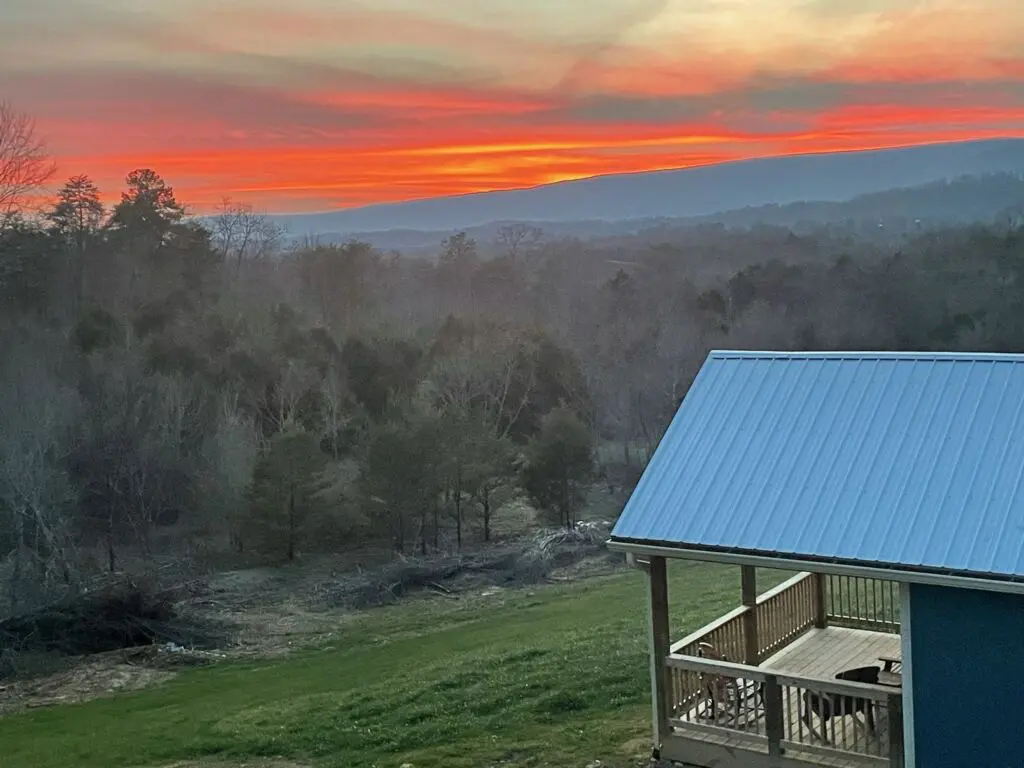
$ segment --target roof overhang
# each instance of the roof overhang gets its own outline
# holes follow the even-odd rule
[[[1024,580],[994,575],[990,577],[929,569],[908,567],[904,565],[833,560],[781,553],[749,552],[697,547],[681,544],[634,541],[613,538],[607,541],[607,549],[642,556],[653,556],[745,566],[815,572],[827,574],[888,580],[898,582],[1024,595]]]

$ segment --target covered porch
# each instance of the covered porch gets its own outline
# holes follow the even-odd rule
[[[650,575],[651,601],[652,689],[654,693],[655,738],[662,758],[703,766],[877,766],[904,766],[899,583],[858,576],[801,572],[758,595],[755,567],[741,566],[741,594],[737,608],[680,640],[670,639],[665,558],[649,557],[637,563]]]

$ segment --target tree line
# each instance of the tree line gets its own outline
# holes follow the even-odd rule
[[[4,106],[0,129],[21,138],[0,140],[0,345],[0,563],[8,612],[43,601],[97,573],[213,552],[286,561],[302,554],[378,544],[406,554],[452,549],[495,537],[504,516],[526,503],[552,524],[574,525],[596,494],[613,493],[617,503],[636,479],[709,348],[1018,350],[1024,343],[1019,285],[1024,259],[1021,231],[1011,224],[936,226],[887,242],[834,226],[798,233],[764,224],[734,229],[708,224],[586,240],[551,236],[529,224],[505,224],[491,243],[458,232],[439,243],[435,259],[412,258],[357,242],[326,245],[294,242],[252,207],[226,199],[208,218],[191,217],[170,184],[151,168],[129,172],[117,202],[110,207],[88,175],[73,176],[40,207],[38,190],[55,172],[29,121]]]

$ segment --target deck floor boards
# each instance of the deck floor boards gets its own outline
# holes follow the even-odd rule
[[[837,627],[827,627],[823,629],[812,630],[765,661],[759,666],[781,672],[831,679],[840,671],[862,666],[875,665],[881,666],[879,656],[899,656],[901,644],[900,635]]]

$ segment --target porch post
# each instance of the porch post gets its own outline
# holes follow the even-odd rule
[[[916,762],[914,715],[914,681],[913,674],[912,607],[911,584],[902,581],[899,585],[900,591],[900,631],[902,664],[901,668],[902,688],[901,692],[902,736],[901,742],[903,765],[907,768],[915,768]],[[893,711],[890,704],[890,713]]]
[[[670,652],[670,639],[666,559],[662,556],[651,556],[646,568],[649,587],[649,632],[653,735],[656,749],[660,748],[670,731],[669,719],[670,713],[668,668],[665,661]]]
[[[744,643],[744,663],[754,666],[759,664],[759,655],[758,626],[756,606],[757,591],[756,580],[756,570],[754,566],[743,565],[741,569],[741,591],[742,605],[748,609],[743,615],[742,620]]]
[[[825,578],[824,574],[815,572],[811,574],[812,581],[814,606],[814,626],[820,629],[825,628],[827,623],[826,608],[826,591]]]
[[[776,674],[767,674],[765,677],[763,693],[765,712],[765,730],[768,741],[768,753],[770,757],[781,757],[782,753],[781,743],[785,736],[784,710],[782,689]]]

